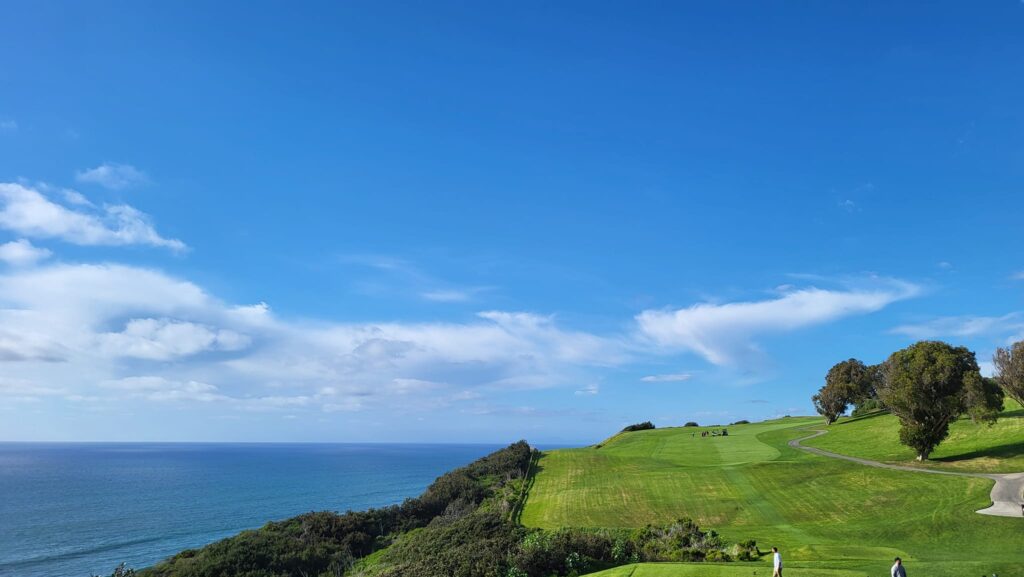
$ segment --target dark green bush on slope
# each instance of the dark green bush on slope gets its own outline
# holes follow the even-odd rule
[[[644,422],[630,425],[622,429],[622,432],[629,432],[655,429],[655,425],[649,421]]]

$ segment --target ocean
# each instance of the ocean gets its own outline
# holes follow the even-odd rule
[[[332,444],[0,443],[0,577],[85,577],[110,574],[120,561],[134,568],[149,566],[185,548],[195,548],[268,522],[315,510],[357,510],[388,505],[419,494],[438,476],[498,449],[496,445]]]

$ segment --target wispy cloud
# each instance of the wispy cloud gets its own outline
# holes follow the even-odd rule
[[[11,119],[0,120],[0,132],[12,132],[18,130],[18,124],[15,120]]]
[[[598,395],[600,391],[599,385],[595,384],[588,384],[580,389],[576,390],[574,394],[578,396],[589,396]]]
[[[31,265],[41,260],[48,258],[53,253],[49,250],[44,248],[36,247],[26,239],[19,239],[19,240],[8,242],[0,245],[0,260],[14,266],[22,266]]]
[[[764,334],[786,332],[834,321],[849,316],[875,312],[897,301],[913,297],[921,291],[912,283],[890,279],[868,279],[869,288],[853,288],[842,290],[830,290],[815,288],[793,290],[778,298],[769,300],[720,304],[701,303],[684,309],[644,311],[636,317],[641,335],[662,348],[692,351],[715,365],[734,365],[761,353],[755,339]]]
[[[427,301],[441,303],[462,303],[477,300],[480,295],[494,289],[486,286],[464,286],[440,279],[433,275],[426,273],[412,263],[404,259],[381,255],[347,255],[341,258],[342,262],[363,266],[378,272],[378,278],[371,282],[356,282],[362,293],[379,296],[396,295],[412,296]]]
[[[129,164],[111,163],[107,162],[93,168],[76,172],[75,178],[79,182],[96,184],[112,190],[120,190],[145,184],[149,181],[148,176],[142,171]]]
[[[1020,271],[1011,275],[1011,279],[1016,280],[1024,280],[1024,271]]]
[[[692,378],[692,374],[686,373],[680,373],[676,374],[662,374],[646,376],[639,379],[643,382],[653,383],[670,382],[681,382],[690,380]]]
[[[180,250],[187,248],[183,241],[162,237],[154,228],[146,214],[126,204],[105,206],[101,213],[89,204],[77,202],[77,208],[71,208],[53,201],[38,189],[16,183],[0,183],[0,227],[28,237],[39,238],[56,238],[78,245],[122,245],[141,244]],[[82,201],[89,202],[79,194],[77,198]]]
[[[962,337],[993,336],[1024,331],[1024,315],[1018,311],[1000,316],[974,316],[970,315],[960,316],[939,317],[921,323],[901,325],[891,329],[891,333],[904,335],[916,339],[928,339],[942,337]]]
[[[426,300],[437,302],[464,302],[470,300],[473,295],[471,291],[461,290],[433,290],[420,293],[422,297]]]

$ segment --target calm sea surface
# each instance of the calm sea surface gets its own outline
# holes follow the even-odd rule
[[[312,510],[357,510],[397,503],[422,492],[438,475],[488,454],[500,446],[484,445],[310,444],[68,444],[0,443],[0,577],[87,577],[92,574],[108,575],[121,560],[136,568],[148,566],[183,549],[200,546],[250,528]]]

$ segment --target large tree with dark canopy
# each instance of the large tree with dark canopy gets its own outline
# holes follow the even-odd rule
[[[843,414],[851,403],[859,403],[872,396],[875,387],[872,376],[876,373],[861,361],[852,358],[836,364],[827,372],[825,384],[812,399],[816,409],[826,420],[826,424],[832,424]]]
[[[879,397],[889,410],[899,418],[901,425],[899,434],[901,442],[917,452],[918,460],[926,460],[937,445],[948,436],[949,424],[966,412],[978,420],[993,422],[1002,406],[1002,397],[991,392],[991,384],[987,384],[980,373],[974,353],[963,347],[955,347],[940,341],[921,341],[891,355],[884,365],[884,378],[878,389]]]
[[[1024,341],[1019,341],[1006,348],[997,348],[992,360],[996,369],[995,379],[1006,395],[1024,406]]]

